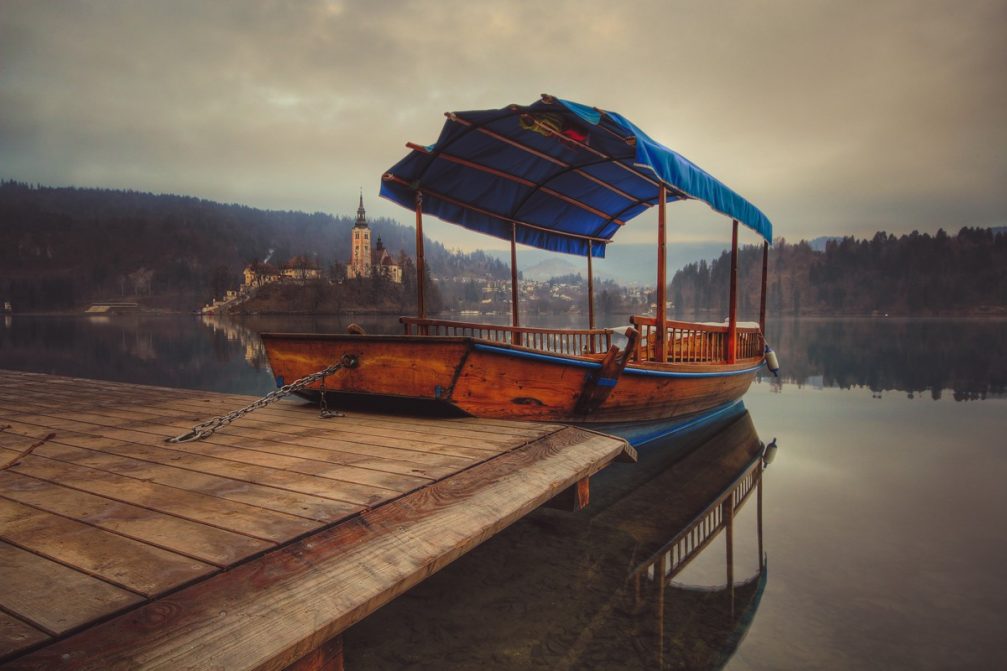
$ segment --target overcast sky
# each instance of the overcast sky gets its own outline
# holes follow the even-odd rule
[[[697,163],[760,207],[788,241],[832,234],[950,230],[1007,224],[1007,1],[756,2],[418,0],[225,2],[0,0],[0,177],[44,184],[123,188],[190,195],[260,207],[352,214],[361,186],[369,213],[411,223],[410,213],[377,197],[380,175],[406,153],[405,141],[435,141],[446,111],[528,104],[545,92],[622,113],[654,137]],[[700,204],[671,207],[672,239],[729,239],[729,227]],[[505,245],[452,226],[431,224],[430,236],[462,249]],[[650,212],[620,234],[616,242],[651,240]]]

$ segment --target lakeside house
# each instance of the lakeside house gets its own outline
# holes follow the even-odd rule
[[[319,279],[321,278],[321,273],[316,262],[306,256],[294,256],[284,265],[281,273],[283,278],[301,281]]]
[[[263,261],[255,261],[243,269],[243,283],[242,290],[260,287],[276,281],[280,279],[281,273],[275,267],[268,263]]]

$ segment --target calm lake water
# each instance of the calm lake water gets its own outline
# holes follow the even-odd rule
[[[345,638],[348,669],[495,668],[962,669],[1005,668],[1002,613],[1007,612],[1007,541],[1003,529],[1007,500],[1007,322],[887,320],[790,320],[771,325],[769,336],[782,361],[781,378],[761,377],[744,398],[745,409],[679,439],[691,452],[675,464],[649,453],[643,465],[616,465],[592,484],[592,505],[580,514],[544,509],[516,524],[349,631]],[[0,317],[0,367],[103,379],[254,394],[270,392],[273,385],[257,331],[345,331],[347,318],[263,318],[236,320],[138,315],[106,318]],[[779,447],[762,480],[760,521],[757,486],[738,509],[732,533],[734,606],[727,586],[726,533],[720,533],[662,588],[652,559],[695,517],[717,503],[774,437]],[[395,330],[395,320],[353,318],[370,332]]]

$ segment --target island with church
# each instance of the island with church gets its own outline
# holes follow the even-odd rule
[[[409,307],[415,302],[414,275],[415,267],[411,258],[402,250],[394,257],[384,245],[379,235],[372,241],[372,230],[368,222],[361,192],[356,218],[350,230],[351,254],[346,264],[337,261],[327,268],[321,267],[316,255],[302,254],[293,256],[279,265],[274,265],[269,256],[261,261],[252,261],[244,267],[240,286],[209,302],[200,309],[201,314],[277,314],[281,313],[330,314],[349,312],[397,312]]]

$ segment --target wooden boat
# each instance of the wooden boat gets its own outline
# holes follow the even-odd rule
[[[329,334],[261,334],[278,385],[317,372],[350,353],[358,363],[306,388],[302,393],[315,399],[321,393],[336,404],[379,403],[385,410],[436,411],[484,417],[606,425],[673,422],[732,402],[744,394],[764,360],[766,261],[772,230],[769,220],[754,206],[684,157],[657,143],[620,115],[544,95],[542,100],[527,106],[449,114],[437,143],[427,146],[409,143],[410,153],[383,176],[381,195],[416,211],[417,318],[402,318],[403,335]],[[511,242],[512,270],[512,325],[505,326],[432,319],[424,313],[423,213]],[[730,317],[725,324],[700,324],[666,319],[666,203],[699,199],[733,220]],[[655,316],[633,316],[624,332],[594,325],[592,257],[602,257],[613,236],[630,220],[653,206],[658,207],[657,307]],[[588,329],[544,329],[519,325],[516,250],[517,243],[588,258]],[[759,324],[737,324],[736,313],[737,239],[739,221],[764,237],[761,311]]]

